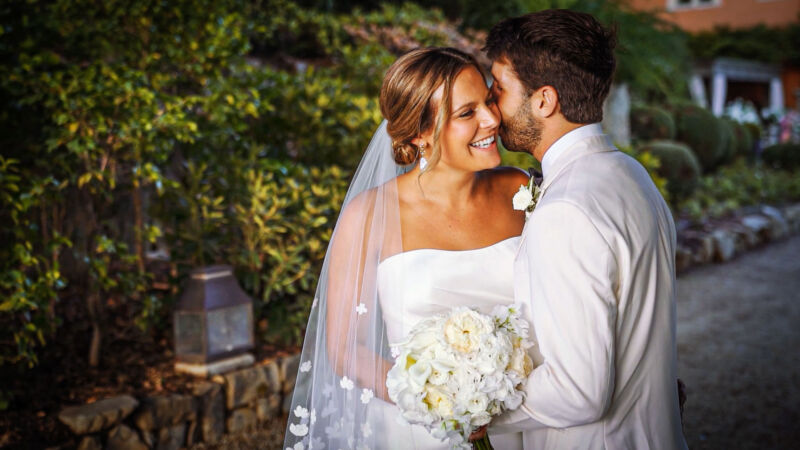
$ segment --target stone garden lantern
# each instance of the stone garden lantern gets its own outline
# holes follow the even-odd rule
[[[175,351],[177,359],[175,370],[201,376],[209,376],[252,364],[255,358],[248,351],[254,347],[252,301],[241,288],[233,275],[232,267],[224,265],[201,268],[193,271],[175,310],[174,328]]]

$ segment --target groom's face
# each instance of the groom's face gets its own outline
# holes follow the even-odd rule
[[[518,78],[511,65],[505,58],[494,61],[491,70],[493,79],[492,92],[501,114],[501,124],[498,132],[505,148],[511,151],[532,153],[541,140],[542,123],[533,116],[531,108],[531,94]]]

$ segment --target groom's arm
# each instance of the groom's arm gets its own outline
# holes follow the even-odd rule
[[[566,201],[554,201],[542,206],[531,215],[526,241],[518,258],[525,258],[529,272],[528,285],[517,292],[530,292],[530,299],[520,299],[530,304],[533,323],[543,361],[531,374],[526,384],[525,409],[534,420],[555,428],[562,428],[594,422],[600,419],[609,407],[614,388],[615,328],[617,305],[615,290],[618,275],[617,262],[607,242],[594,224],[578,206]]]

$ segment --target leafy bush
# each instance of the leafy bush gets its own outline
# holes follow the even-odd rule
[[[762,134],[762,130],[761,126],[755,123],[744,123],[743,125],[747,130],[752,140],[754,146],[760,141]],[[751,150],[752,153],[752,147]]]
[[[661,161],[657,156],[648,150],[644,149],[635,149],[631,147],[621,147],[620,150],[633,157],[646,169],[657,188],[666,201],[670,201],[670,196],[667,187],[667,179],[658,173],[661,166]]]
[[[62,249],[71,246],[70,241],[59,234],[38,227],[31,213],[47,215],[53,212],[46,206],[52,191],[60,188],[51,177],[33,179],[23,178],[18,161],[0,156],[0,221],[5,224],[0,233],[0,240],[5,244],[0,247],[0,344],[0,366],[7,363],[18,364],[31,367],[38,362],[36,348],[45,345],[48,336],[59,323],[53,308],[58,297],[57,291],[65,286],[65,280],[57,257]],[[2,393],[0,389],[0,404],[2,401]],[[46,225],[53,226],[49,220]]]
[[[663,108],[657,106],[643,105],[636,105],[631,108],[630,113],[630,120],[631,132],[634,137],[643,141],[659,139],[671,140],[675,138],[675,122],[670,112]]]
[[[665,140],[658,140],[642,145],[637,149],[641,152],[649,152],[659,160],[660,164],[656,169],[656,173],[667,180],[666,185],[670,200],[673,204],[677,204],[692,194],[697,187],[701,172],[699,163],[689,147],[678,142]]]
[[[698,33],[691,35],[688,43],[693,55],[699,59],[711,60],[718,57],[729,57],[760,61],[771,63],[800,63],[800,48],[796,45],[800,40],[800,24],[795,23],[782,27],[759,25],[748,28],[732,28],[724,26],[716,27],[712,30]]]
[[[763,150],[762,157],[765,163],[775,168],[786,169],[791,169],[791,170],[800,168],[800,144],[796,143],[780,143],[768,147]]]
[[[709,111],[696,105],[683,105],[677,107],[675,113],[677,134],[675,139],[688,145],[696,155],[701,165],[703,172],[708,173],[714,170],[719,162],[725,157],[726,145],[726,139],[721,128],[720,121]]]
[[[269,160],[254,160],[248,163],[210,164],[195,161],[188,163],[185,171],[176,177],[177,182],[155,201],[153,213],[162,223],[164,238],[172,251],[170,259],[184,276],[193,267],[224,262],[234,266],[238,279],[247,293],[253,298],[257,320],[261,321],[260,333],[267,340],[293,344],[300,343],[315,288],[315,283],[332,230],[346,191],[349,173],[336,166],[320,168],[284,164]]]
[[[263,338],[299,343],[321,259],[345,189],[347,177],[380,121],[377,99],[381,78],[396,53],[410,46],[468,43],[438,12],[411,5],[382,7],[367,14],[340,15],[303,8],[288,0],[157,1],[11,0],[0,7],[0,145],[3,149],[0,182],[4,227],[0,251],[3,261],[0,276],[0,364],[34,365],[37,349],[59,324],[58,303],[92,325],[92,355],[99,357],[105,322],[103,304],[112,301],[135,313],[140,328],[169,324],[170,307],[188,271],[199,265],[221,262],[234,264],[238,278],[256,302],[257,321],[270,324]],[[148,248],[157,244],[170,255],[167,264],[147,259]],[[155,276],[170,283],[169,289],[151,287]]]
[[[734,125],[732,122],[724,119],[718,119],[719,127],[723,143],[722,146],[723,151],[714,166],[719,167],[727,164],[732,161],[736,153],[738,146],[739,146]]]
[[[738,210],[743,207],[761,204],[779,205],[787,203],[800,201],[800,179],[795,172],[754,167],[740,159],[728,166],[721,168],[717,173],[703,177],[693,195],[682,203],[678,211],[687,215],[696,222],[702,222],[707,219],[720,217]]]
[[[734,152],[734,157],[749,157],[753,155],[754,139],[749,128],[744,124],[729,119],[725,119],[733,128],[736,144]]]

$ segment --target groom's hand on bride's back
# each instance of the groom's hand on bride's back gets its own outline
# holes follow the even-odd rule
[[[683,421],[684,407],[685,403],[687,399],[686,388],[685,384],[679,377],[677,380],[678,390],[679,410],[680,408],[681,421]]]
[[[486,435],[487,429],[487,425],[484,425],[472,432],[469,437],[469,441],[471,442],[482,438]]]

